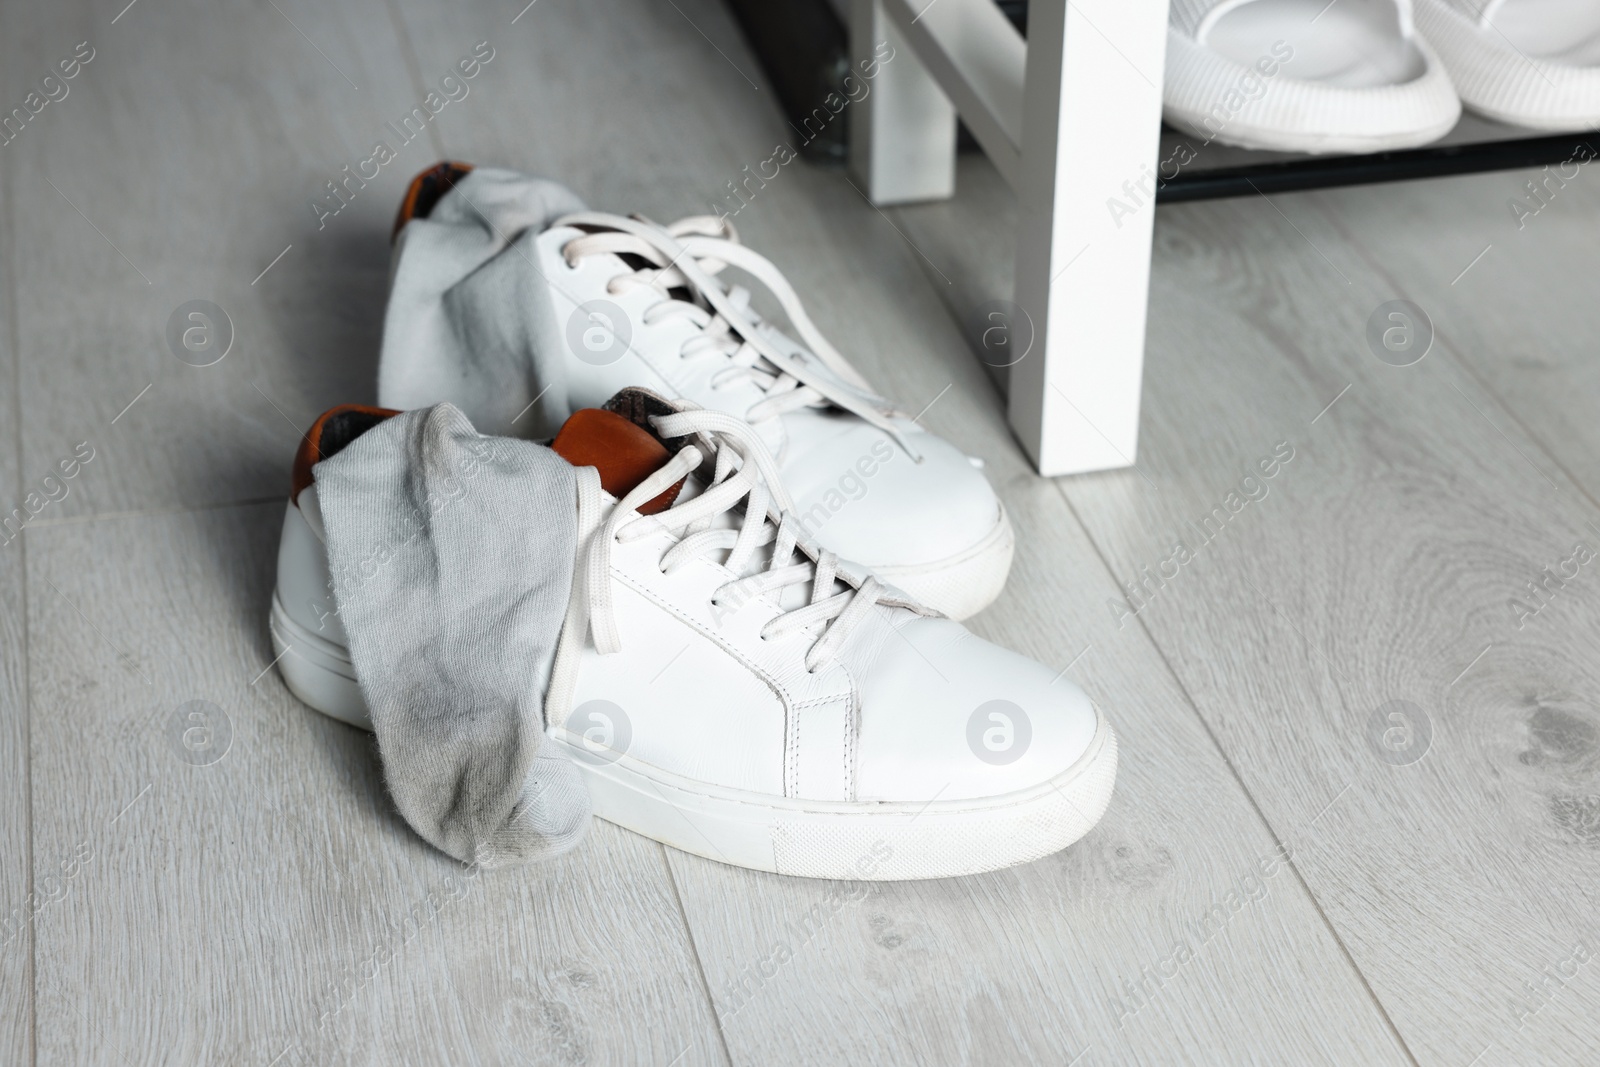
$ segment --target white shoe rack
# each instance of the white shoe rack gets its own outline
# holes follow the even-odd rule
[[[1013,306],[1001,325],[1028,353],[1004,372],[1010,425],[1041,474],[1057,476],[1133,465],[1136,452],[1154,204],[1531,167],[1568,161],[1581,149],[1600,157],[1600,137],[1593,129],[1545,136],[1468,115],[1442,140],[1426,147],[1358,156],[1311,156],[1210,147],[1206,165],[1158,179],[1158,159],[1170,157],[1184,135],[1160,127],[1168,0],[1030,0],[1026,42],[993,0],[848,0],[850,59],[857,70],[883,41],[895,48],[851,123],[850,161],[872,202],[882,206],[948,198],[954,194],[957,115],[1019,197]],[[1112,196],[1136,209],[1114,215],[1106,206]]]

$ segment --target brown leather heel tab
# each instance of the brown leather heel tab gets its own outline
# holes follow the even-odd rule
[[[455,184],[474,169],[472,165],[453,161],[443,161],[419,173],[411,182],[399,208],[391,236],[392,244],[405,224],[415,218],[427,218],[440,199],[453,188]]]
[[[359,405],[340,405],[325,411],[309,428],[298,447],[293,466],[291,500],[297,500],[301,492],[314,483],[312,468],[316,463],[335,454],[368,430],[400,412],[390,409]]]
[[[591,466],[597,468],[603,489],[619,499],[637,486],[671,459],[671,453],[650,433],[615,412],[591,408],[577,410],[566,422],[549,447],[574,466]],[[682,479],[637,509],[641,515],[652,515],[665,510],[674,503],[684,484]]]

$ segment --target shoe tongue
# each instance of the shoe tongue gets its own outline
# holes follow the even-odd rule
[[[602,487],[618,499],[631,491],[671,459],[672,453],[659,438],[632,420],[611,410],[589,408],[576,411],[563,425],[550,447],[574,466],[592,466],[598,470]],[[639,508],[640,514],[656,514],[672,506],[684,485],[681,480]],[[623,392],[645,392],[640,389]]]

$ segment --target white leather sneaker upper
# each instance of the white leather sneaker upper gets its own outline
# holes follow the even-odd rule
[[[751,422],[777,461],[805,528],[825,545],[955,618],[971,615],[998,596],[1010,563],[1013,542],[1009,522],[979,465],[877,396],[815,327],[781,273],[768,261],[740,244],[731,225],[705,215],[664,227],[620,216],[583,211],[553,218],[556,206],[573,202],[564,189],[508,171],[479,169],[460,181],[427,218],[414,219],[400,231],[380,375],[380,404],[403,409],[451,400],[484,430],[536,437],[549,433],[574,409],[599,406],[624,387],[640,386]],[[754,280],[768,311],[781,310],[805,343],[793,340],[757,313],[749,289],[720,280],[730,266]]]
[[[692,264],[721,268],[715,254],[743,248],[724,239],[702,235],[683,237],[682,254],[656,253],[659,260],[675,267],[634,269],[624,259],[575,227],[558,224],[537,241],[543,267],[563,280],[551,286],[557,321],[585,316],[580,306],[599,299],[619,307],[630,325],[629,343],[618,351],[617,334],[602,313],[584,328],[567,332],[599,348],[572,347],[568,388],[573,404],[597,405],[626,385],[640,384],[752,422],[775,457],[807,529],[839,554],[868,566],[934,564],[961,554],[993,532],[1001,518],[999,503],[985,477],[960,451],[901,415],[764,320],[749,305],[750,293],[735,285],[725,296],[755,327],[735,332],[719,314],[667,296],[688,283],[683,274]],[[828,404],[826,398],[766,360],[741,334],[753,332],[838,397],[876,417],[875,422]],[[715,219],[688,219],[673,228],[689,233],[712,228]],[[707,290],[721,284],[704,275]],[[586,221],[607,217],[583,214]]]
[[[718,413],[691,411],[657,420],[658,433],[716,441],[719,477],[708,490],[690,485],[673,509],[640,518],[633,510],[700,466],[702,454],[694,444],[619,501],[593,487],[580,509],[580,540],[587,536],[582,575],[547,706],[554,731],[576,744],[597,725],[615,747],[619,720],[627,724],[626,756],[685,779],[782,797],[827,801],[916,801],[992,797],[1040,785],[1072,765],[1095,737],[1098,715],[1080,689],[1027,658],[980,640],[956,622],[930,616],[872,578],[851,578],[829,551],[812,559],[760,473],[762,447],[749,429]]]

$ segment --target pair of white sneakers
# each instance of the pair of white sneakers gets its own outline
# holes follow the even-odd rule
[[[781,274],[713,216],[665,225],[584,210],[567,189],[511,172],[444,163],[417,176],[400,210],[377,408],[335,407],[308,431],[296,461],[270,622],[280,672],[291,690],[320,712],[371,729],[368,695],[383,691],[353,665],[318,495],[318,465],[352,448],[396,447],[372,432],[403,410],[453,404],[481,431],[542,440],[579,474],[569,517],[577,548],[540,562],[571,578],[571,597],[548,663],[499,663],[506,675],[539,680],[544,737],[579,770],[596,815],[683,850],[749,868],[811,877],[905,879],[969,874],[1034,860],[1080,839],[1105,812],[1116,774],[1116,740],[1102,713],[1079,688],[1050,668],[977,638],[958,622],[997,597],[1012,559],[1013,531],[979,465],[877,396],[816,329]],[[750,292],[718,277],[729,266],[760,283],[805,343],[793,341],[752,308]]]
[[[1423,145],[1444,135],[1456,124],[1463,104],[1490,119],[1549,132],[1591,130],[1600,122],[1600,0],[1171,0],[1165,93],[1166,120],[1195,136],[1245,147],[1313,152],[1373,152]]]

